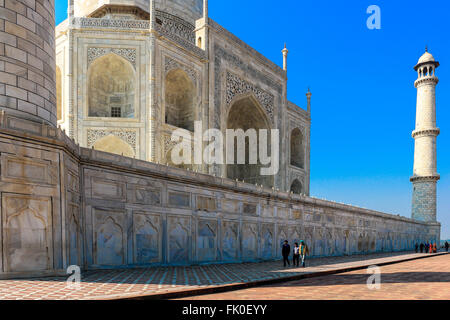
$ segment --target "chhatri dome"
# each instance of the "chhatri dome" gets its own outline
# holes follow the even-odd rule
[[[430,62],[434,62],[435,60],[432,54],[431,54],[427,51],[419,58],[418,63],[418,64]]]
[[[439,62],[436,61],[431,53],[428,52],[428,47],[427,49],[426,47],[425,52],[419,59],[417,65],[413,68],[417,71],[419,67],[425,64],[432,64],[436,66],[437,67],[439,66]]]

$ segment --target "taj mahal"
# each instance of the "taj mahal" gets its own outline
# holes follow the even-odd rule
[[[68,266],[77,265],[85,269],[262,261],[280,258],[281,242],[305,240],[314,257],[411,250],[418,241],[440,241],[440,226],[436,216],[436,186],[439,179],[436,163],[436,139],[440,132],[436,123],[436,70],[440,65],[427,49],[415,66],[417,97],[413,174],[411,178],[413,197],[411,218],[404,217],[310,197],[311,91],[305,91],[305,100],[296,104],[287,100],[288,48],[280,45],[281,68],[209,17],[207,0],[70,0],[67,19],[55,27],[54,0],[0,1],[0,194],[1,198],[0,259],[0,279],[36,275],[64,274]],[[275,175],[260,175],[263,164],[176,164],[171,157],[175,143],[170,139],[174,131],[183,129],[194,143],[200,143],[194,133],[195,122],[224,133],[228,129],[276,129],[279,133],[279,169]],[[252,156],[247,142],[245,158]]]

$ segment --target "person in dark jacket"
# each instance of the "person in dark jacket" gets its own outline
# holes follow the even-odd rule
[[[425,253],[429,253],[429,245],[428,240],[425,245]]]
[[[419,247],[420,247],[420,253],[423,253],[424,249],[424,245],[422,242]]]
[[[446,241],[444,246],[446,251],[447,253],[449,248],[449,243]]]
[[[419,247],[417,243],[415,245],[415,252],[418,253],[418,247]]]
[[[290,252],[290,245],[289,245],[287,240],[285,240],[283,245],[282,248],[282,252],[284,267],[286,267],[286,263],[290,266],[289,258]]]

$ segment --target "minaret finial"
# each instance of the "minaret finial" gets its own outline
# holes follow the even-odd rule
[[[428,52],[428,46],[426,44],[425,51]]]
[[[287,71],[287,60],[288,52],[289,52],[286,46],[286,42],[284,45],[284,49],[282,50],[283,58],[283,70],[286,71]]]

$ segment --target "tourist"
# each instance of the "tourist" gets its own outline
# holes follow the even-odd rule
[[[283,245],[282,250],[283,259],[284,267],[286,267],[286,261],[289,266],[290,266],[289,258],[290,252],[290,245],[289,245],[287,240],[285,240]]]
[[[446,251],[447,253],[449,248],[449,243],[446,241],[444,246]]]
[[[298,244],[297,241],[294,245],[293,254],[293,265],[297,267],[299,267],[300,249]]]
[[[424,249],[424,245],[422,242],[419,247],[420,247],[420,253],[423,253]]]
[[[437,245],[435,242],[433,245],[433,253],[437,253]]]
[[[429,245],[429,253],[433,253],[433,245],[431,242]]]
[[[419,246],[416,242],[415,247],[415,252],[418,253],[418,248]]]
[[[428,240],[425,245],[425,253],[429,253],[429,245]]]
[[[309,254],[309,250],[305,242],[302,240],[300,244],[300,253],[302,261],[302,267],[305,268],[305,264],[306,256],[307,255]]]

